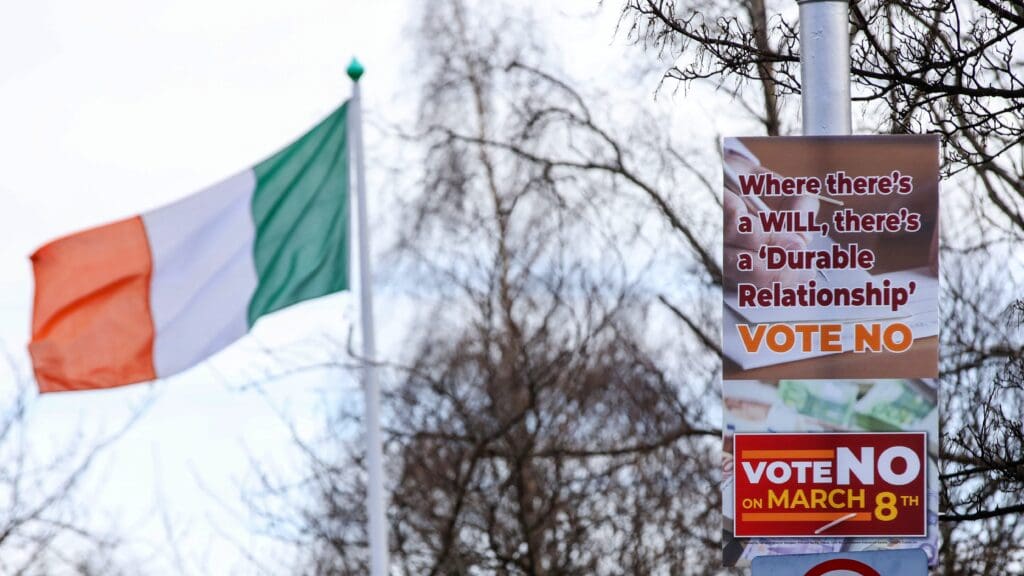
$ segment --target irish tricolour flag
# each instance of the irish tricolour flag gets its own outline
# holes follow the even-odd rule
[[[245,334],[260,317],[293,304],[348,288],[349,220],[349,184],[346,103],[289,147],[267,160],[177,202],[137,216],[67,236],[43,246],[32,256],[36,285],[30,353],[40,391],[49,392],[112,387],[169,376],[197,364]]]

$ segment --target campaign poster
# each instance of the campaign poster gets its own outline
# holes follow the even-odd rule
[[[826,538],[841,536],[868,537],[927,537],[927,438],[925,432],[839,433],[738,433],[734,433],[733,466],[741,470],[734,475],[734,534],[738,537],[781,537]]]
[[[938,559],[938,538],[938,139],[931,136],[845,136],[839,137],[726,138],[723,142],[724,175],[723,406],[723,565],[743,567],[759,556],[913,548],[923,549],[932,565]]]

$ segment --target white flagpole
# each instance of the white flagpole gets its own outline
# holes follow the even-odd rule
[[[364,71],[363,66],[354,58],[346,71],[353,82],[353,93],[350,103],[349,121],[352,157],[351,165],[356,175],[357,223],[359,251],[361,323],[364,361],[362,371],[365,400],[367,482],[367,510],[371,576],[386,576],[388,569],[388,544],[383,463],[383,445],[380,421],[380,394],[375,366],[376,358],[371,281],[372,276],[369,255],[363,143],[362,138],[362,115],[361,94],[359,80]]]

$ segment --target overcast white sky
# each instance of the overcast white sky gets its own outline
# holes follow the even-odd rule
[[[28,254],[52,238],[149,209],[193,192],[263,158],[303,132],[350,93],[344,69],[351,55],[358,55],[368,70],[363,82],[370,152],[371,220],[388,222],[386,198],[371,192],[386,176],[373,163],[389,153],[372,124],[408,122],[415,94],[408,80],[414,54],[407,11],[418,3],[399,0],[296,0],[289,2],[262,0],[38,0],[7,4],[0,12],[0,305],[0,342],[25,364],[31,309],[32,280]],[[160,384],[109,391],[56,395],[35,400],[32,423],[39,437],[58,442],[79,428],[93,435],[112,430],[134,406],[156,393],[155,403],[131,431],[100,460],[84,501],[99,525],[108,525],[130,540],[129,554],[145,562],[145,574],[250,573],[233,541],[248,547],[256,543],[238,489],[251,480],[251,456],[286,468],[292,453],[289,434],[276,412],[287,412],[305,435],[315,435],[322,425],[325,393],[332,403],[358,401],[358,387],[334,373],[313,373],[267,384],[267,396],[243,391],[217,374],[244,375],[254,356],[251,342],[244,342],[206,364]],[[613,34],[617,15],[610,11],[596,21],[579,17],[596,10],[596,1],[576,0],[552,8],[546,1],[535,5],[557,19],[560,64],[581,79],[650,99],[658,78],[638,85],[623,74],[637,63]],[[256,337],[265,342],[297,341],[323,330],[346,333],[349,297],[343,294],[286,311],[257,326]],[[393,351],[400,340],[401,306],[381,295],[376,306],[386,349]],[[717,116],[706,111],[696,114],[679,113],[679,125]],[[657,106],[681,108],[683,95],[664,94]],[[163,511],[183,558],[169,552]],[[12,376],[0,370],[0,387],[12,386]]]

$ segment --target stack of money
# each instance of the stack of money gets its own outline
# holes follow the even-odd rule
[[[777,389],[772,385],[757,381],[728,380],[723,382],[723,400],[725,407],[725,422],[727,427],[740,432],[765,430],[765,419],[773,403],[777,401]]]
[[[897,431],[914,429],[918,423],[935,408],[934,400],[919,392],[913,384],[905,380],[883,380],[874,384],[867,393],[854,406],[855,421],[858,426],[868,431]]]
[[[782,402],[800,414],[841,427],[846,426],[850,419],[859,389],[858,385],[852,382],[836,381],[782,380],[779,384],[779,394]]]

